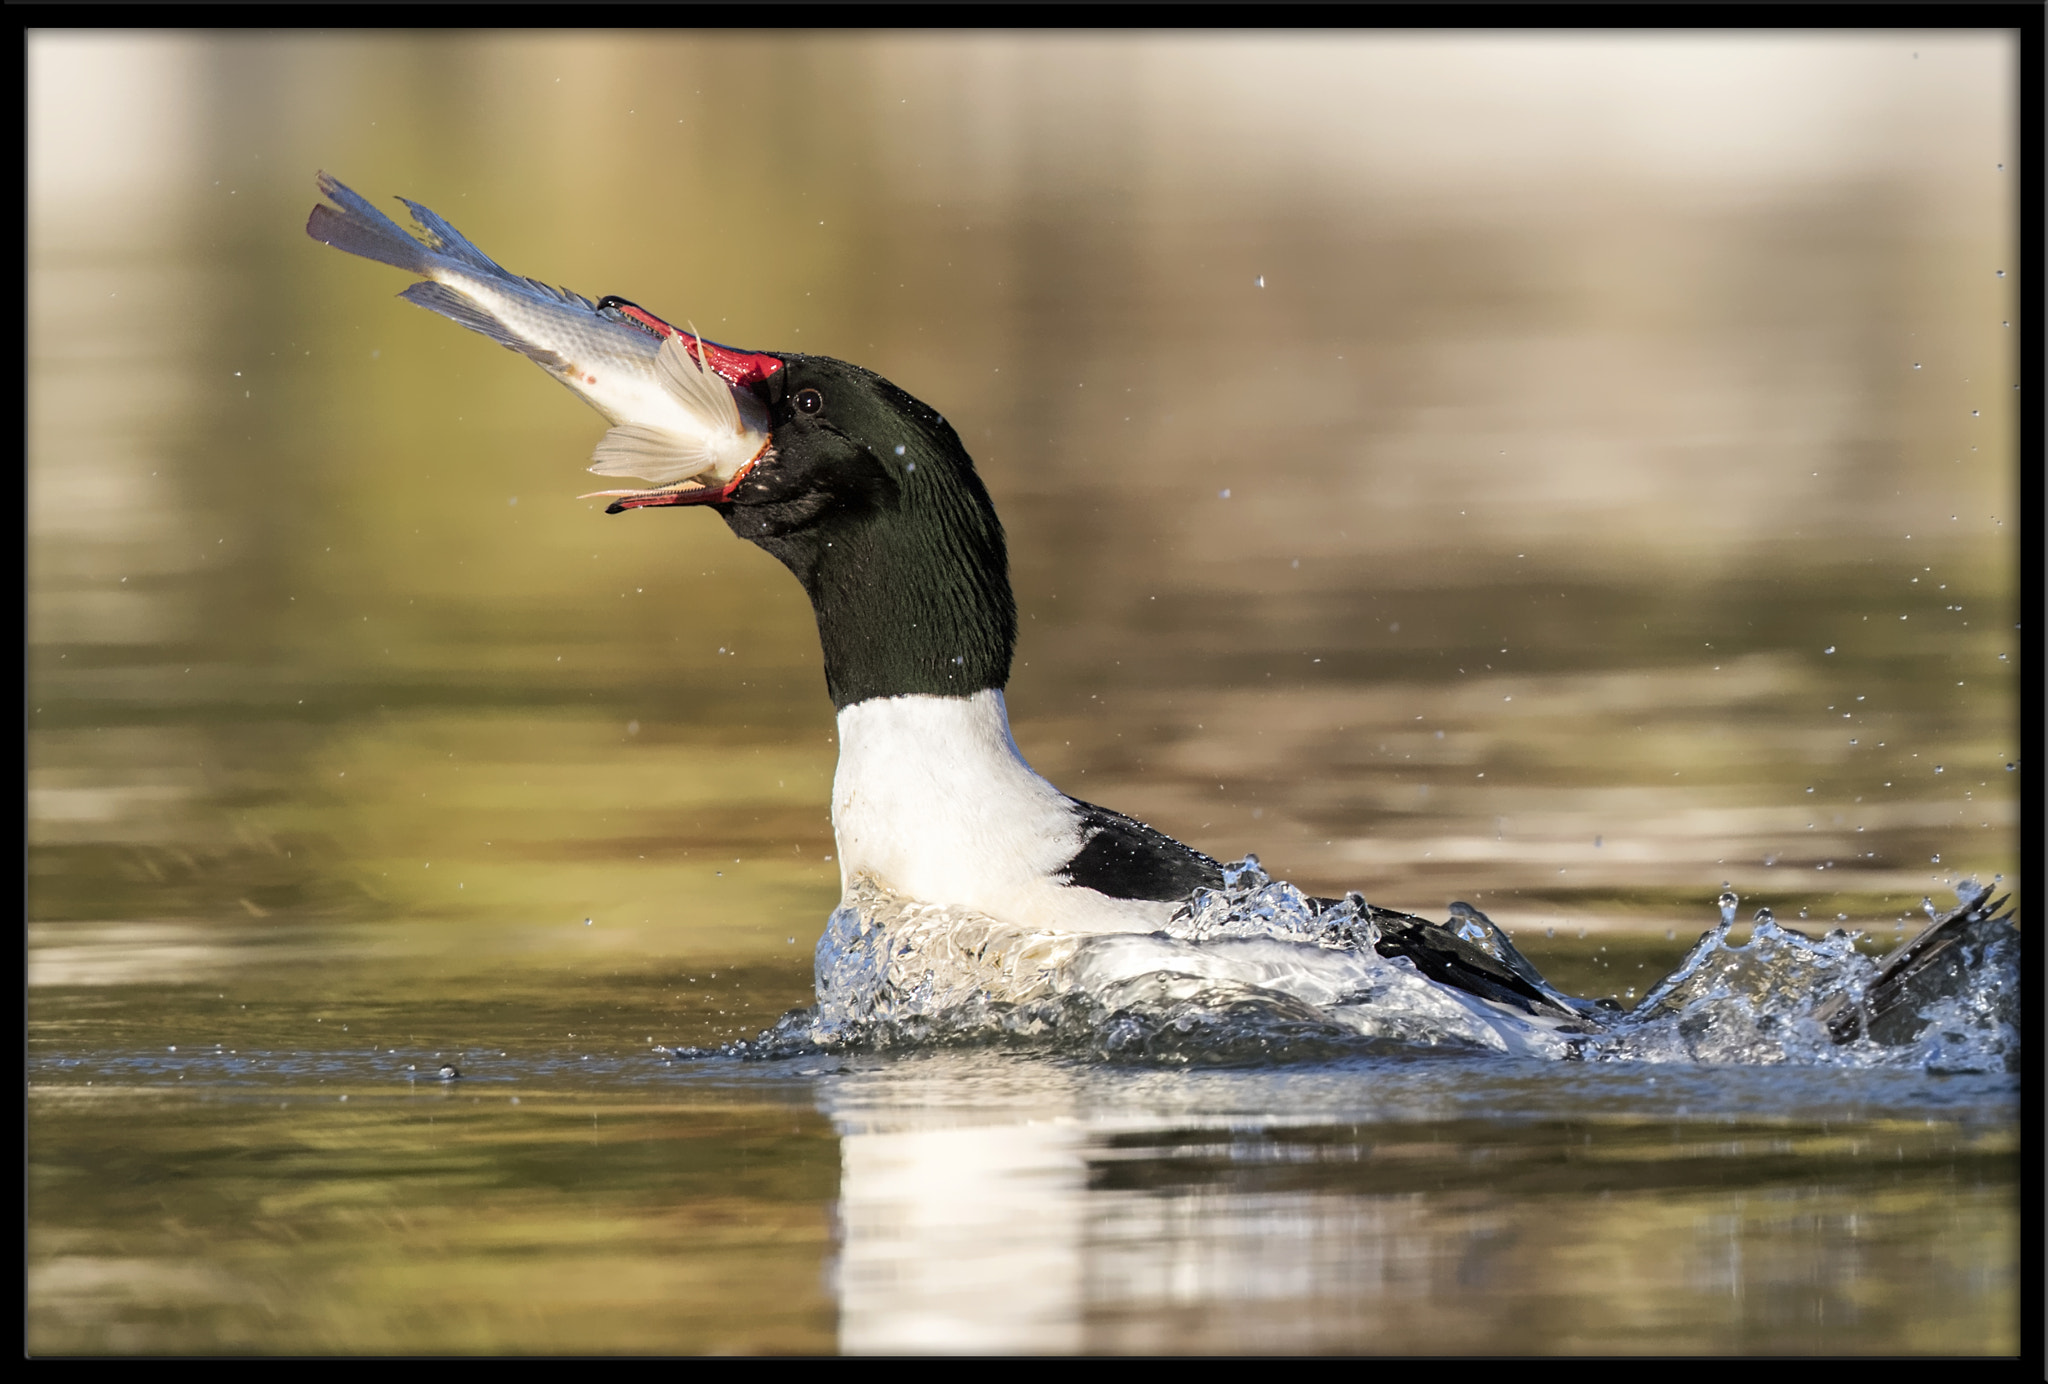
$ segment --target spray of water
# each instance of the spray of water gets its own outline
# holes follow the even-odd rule
[[[2010,1070],[2018,1067],[2019,932],[1974,880],[1958,886],[1958,906],[1883,961],[1864,956],[1842,928],[1816,939],[1780,925],[1761,908],[1744,943],[1731,940],[1739,901],[1731,891],[1718,899],[1720,917],[1669,975],[1627,1012],[1555,992],[1484,913],[1459,903],[1443,925],[1376,908],[1356,893],[1336,902],[1307,897],[1248,858],[1226,868],[1222,888],[1199,891],[1161,933],[1081,935],[1032,932],[968,910],[908,902],[863,881],[835,909],[817,949],[817,1006],[792,1013],[759,1039],[726,1050],[743,1056],[997,1043],[1110,1061],[1251,1064],[1378,1050],[1438,1048],[1560,1060],[1916,1067],[1931,1070]]]

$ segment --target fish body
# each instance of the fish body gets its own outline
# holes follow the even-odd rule
[[[676,328],[622,298],[608,297],[594,303],[580,294],[508,272],[430,209],[402,198],[423,234],[411,234],[346,185],[322,172],[318,187],[334,205],[315,205],[307,224],[308,236],[339,249],[414,273],[424,279],[399,295],[528,357],[598,411],[611,426],[596,450],[591,472],[652,480],[665,492],[728,492],[770,445],[766,413],[749,386],[782,366],[780,359],[727,348]],[[604,492],[646,501],[651,492]]]

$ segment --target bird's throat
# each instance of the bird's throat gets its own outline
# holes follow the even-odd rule
[[[870,699],[911,695],[966,696],[1007,685],[1017,625],[1003,534],[984,489],[970,472],[921,482],[872,505],[826,510],[817,520],[780,531],[770,522],[749,533],[754,517],[747,507],[736,506],[727,519],[736,532],[773,554],[795,573],[810,597],[819,631],[828,691],[837,709]]]

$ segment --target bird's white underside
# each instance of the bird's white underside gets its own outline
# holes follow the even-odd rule
[[[1061,882],[1056,874],[1083,846],[1078,814],[1069,799],[1028,765],[1011,736],[1003,693],[986,689],[969,697],[914,695],[868,699],[839,712],[840,751],[831,804],[844,893],[863,876],[908,900],[972,908],[1004,922],[1044,932],[1151,932],[1165,925],[1176,904],[1117,899]]]

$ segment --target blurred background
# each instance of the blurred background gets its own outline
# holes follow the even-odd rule
[[[1009,703],[1024,753],[1062,788],[1299,883],[1436,915],[1454,898],[1483,907],[1566,989],[1633,999],[1712,921],[1724,882],[1791,925],[1854,922],[1882,949],[1960,874],[2017,880],[2016,41],[2000,33],[1091,35],[35,33],[26,44],[30,1350],[1440,1349],[1958,1352],[2017,1349],[2018,1175],[2009,1079],[1785,1069],[1603,1069],[1438,1061],[1206,1074],[968,1055],[668,1067],[668,1048],[750,1036],[811,993],[810,949],[839,890],[826,800],[836,752],[810,611],[789,575],[703,512],[602,513],[584,467],[603,422],[521,359],[398,300],[406,277],[308,240],[315,171],[434,207],[512,271],[646,307],[739,347],[828,353],[873,368],[943,412],[972,450],[1008,528],[1023,632]]]
[[[627,947],[807,948],[837,892],[825,796],[835,753],[810,612],[787,574],[703,513],[604,514],[577,496],[601,420],[516,357],[394,299],[405,278],[307,240],[314,170],[435,207],[508,267],[588,294],[619,293],[739,346],[827,353],[868,365],[946,413],[974,453],[1009,529],[1024,632],[1010,703],[1025,754],[1068,791],[1139,815],[1225,859],[1256,850],[1275,874],[1413,909],[1468,897],[1510,926],[1706,924],[1723,881],[1778,909],[1892,924],[1957,872],[2011,872],[2016,820],[2014,49],[1996,34],[1850,36],[271,35],[39,33],[28,44],[30,922],[304,923],[367,918],[513,929],[595,918]]]

